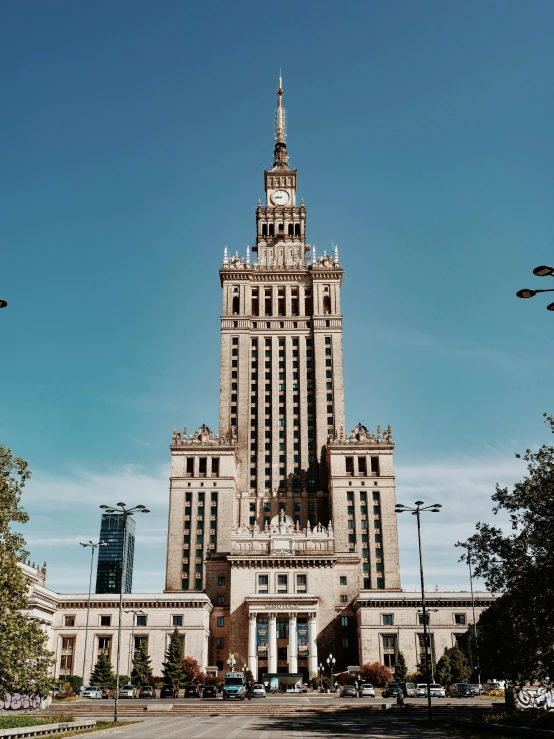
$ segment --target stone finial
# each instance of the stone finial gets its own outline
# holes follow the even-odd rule
[[[315,243],[312,247],[312,264],[315,265],[317,261],[316,256],[316,250]]]
[[[334,264],[338,266],[339,265],[338,246],[339,245],[335,245],[334,248]]]
[[[228,256],[228,250],[226,245],[224,248],[223,264],[226,265],[228,265],[229,261]]]
[[[261,206],[261,200],[262,199],[258,198],[258,208],[262,207]]]
[[[249,266],[250,266],[250,248],[247,244],[246,251],[246,265]]]
[[[300,203],[301,207],[305,206],[304,205],[304,200],[302,197]]]

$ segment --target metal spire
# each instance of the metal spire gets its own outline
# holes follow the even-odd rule
[[[286,111],[283,105],[283,99],[282,77],[279,76],[277,95],[278,96],[277,107],[275,114],[275,139],[274,160],[273,164],[275,169],[283,169],[288,170],[288,154],[286,148]]]

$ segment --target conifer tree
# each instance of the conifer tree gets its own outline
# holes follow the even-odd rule
[[[29,520],[29,516],[20,506],[21,495],[26,481],[32,476],[24,459],[13,457],[10,449],[0,446],[0,700],[7,693],[24,693],[44,696],[48,695],[52,679],[49,670],[52,663],[52,653],[46,649],[47,637],[37,619],[31,618],[21,611],[27,608],[28,598],[28,582],[20,565],[28,556],[22,534],[13,530],[12,523],[23,524]]]
[[[467,682],[471,673],[467,660],[463,652],[457,647],[455,647],[450,654],[450,664],[452,679],[452,683],[463,682]]]
[[[171,635],[166,656],[166,660],[163,664],[163,668],[162,672],[165,684],[171,684],[181,688],[183,680],[183,673],[182,662],[183,662],[181,642],[177,627]]]
[[[453,681],[452,680],[452,674],[450,658],[448,654],[445,649],[445,653],[441,657],[436,665],[435,676],[437,680],[441,685],[446,686],[450,685]]]
[[[99,656],[90,679],[90,684],[96,686],[105,686],[112,687],[115,682],[115,677],[110,659],[108,657],[105,653],[101,653]]]
[[[151,684],[149,679],[152,674],[151,661],[147,652],[146,641],[141,641],[139,647],[139,648],[135,650],[133,661],[133,668],[131,676],[132,683],[137,686],[141,687]]]
[[[407,679],[408,671],[406,661],[403,653],[399,651],[397,655],[395,669],[393,675],[393,680],[397,682],[405,682]]]

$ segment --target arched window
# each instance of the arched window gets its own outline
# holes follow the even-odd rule
[[[268,232],[268,228],[266,223],[262,224],[262,236],[267,236]]]
[[[232,311],[233,315],[238,315],[239,311],[240,301],[238,296],[234,296],[236,297],[233,297],[232,307]]]
[[[294,235],[296,236],[300,236],[300,224],[298,223],[294,225]]]
[[[324,314],[330,314],[331,312],[331,304],[330,297],[327,295],[323,297],[323,310]]]
[[[272,236],[274,235],[274,224],[269,224],[269,235]]]
[[[294,224],[290,223],[288,225],[288,235],[291,236],[293,235],[293,225]]]

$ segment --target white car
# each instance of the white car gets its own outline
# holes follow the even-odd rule
[[[102,692],[100,688],[93,686],[89,686],[84,688],[82,693],[83,697],[94,699],[102,699]]]
[[[137,698],[137,689],[133,685],[129,684],[121,687],[119,693],[119,698]]]
[[[361,685],[359,692],[360,697],[375,697],[375,693],[374,689],[372,685],[368,683]]]
[[[263,685],[261,684],[254,684],[252,688],[252,697],[261,697],[266,698],[266,691]]]
[[[445,698],[446,696],[445,689],[439,684],[430,684],[430,693],[431,697]]]
[[[301,687],[297,685],[295,685],[288,688],[287,687],[286,693],[301,693],[303,692]]]
[[[427,695],[427,684],[417,684],[416,687],[416,697],[426,697]]]

